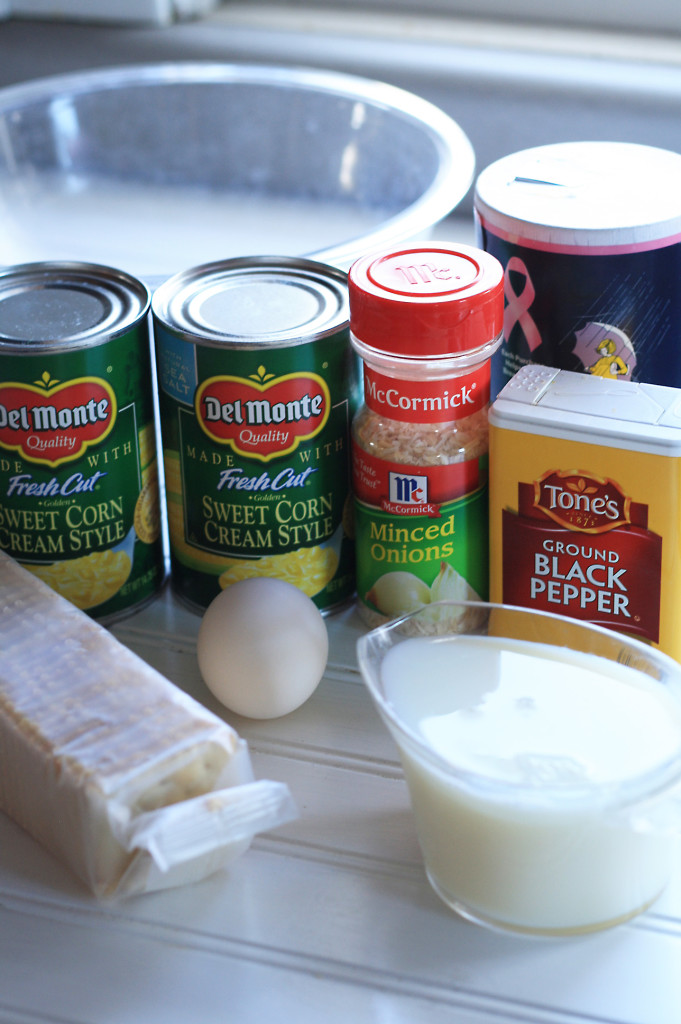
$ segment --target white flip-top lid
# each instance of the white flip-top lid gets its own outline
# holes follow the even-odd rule
[[[520,369],[501,391],[490,409],[490,425],[505,429],[672,457],[681,456],[681,390],[667,386],[608,379],[529,363]]]
[[[475,191],[476,210],[485,222],[504,237],[539,247],[654,247],[681,235],[681,154],[655,147],[629,143],[589,141],[561,143],[533,148],[508,155],[490,165],[478,176]]]

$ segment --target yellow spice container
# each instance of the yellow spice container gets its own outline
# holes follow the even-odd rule
[[[537,365],[526,365],[506,384],[490,410],[490,600],[540,609],[595,623],[646,640],[681,661],[681,631],[678,626],[681,609],[681,390],[658,385],[609,380]]]

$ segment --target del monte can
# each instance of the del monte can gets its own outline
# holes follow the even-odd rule
[[[346,280],[344,273],[312,260],[274,257],[255,257],[208,264],[174,276],[156,291],[152,304],[157,355],[173,589],[193,608],[204,609],[222,589],[247,576],[281,577],[304,590],[323,612],[346,602],[354,592],[354,552],[350,519],[348,430],[360,390],[358,364],[349,344]]]
[[[144,285],[121,271],[89,264],[61,262],[27,264],[5,269],[0,276],[0,547],[73,603],[98,619],[115,619],[153,596],[163,579],[163,555],[161,539],[148,313],[150,296]]]

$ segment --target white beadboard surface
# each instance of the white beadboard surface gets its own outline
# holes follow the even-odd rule
[[[203,684],[196,664],[196,638],[200,619],[165,590],[153,603],[112,628],[116,636],[183,688],[227,718],[249,742],[256,775],[287,782],[301,814],[293,823],[258,837],[238,862],[199,884],[116,903],[98,903],[56,861],[0,813],[0,1024],[417,1024],[678,1024],[681,1020],[681,870],[654,907],[633,922],[596,935],[568,940],[537,940],[497,934],[460,920],[433,895],[423,873],[407,795],[394,745],[377,717],[357,670],[354,645],[363,628],[352,606],[327,618],[331,644],[327,673],[312,698],[296,712],[275,721],[251,721],[222,712]]]

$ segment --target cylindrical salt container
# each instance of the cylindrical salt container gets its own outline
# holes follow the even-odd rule
[[[547,145],[512,154],[488,166],[478,177],[475,193],[477,243],[503,263],[505,301],[503,342],[492,363],[492,398],[524,364],[534,363],[610,378],[681,386],[681,345],[678,340],[681,311],[681,154],[638,144],[593,141]]]

